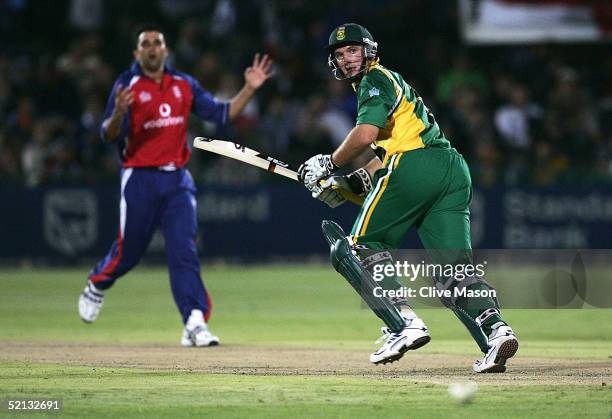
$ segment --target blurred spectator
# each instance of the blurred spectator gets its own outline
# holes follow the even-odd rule
[[[50,145],[49,150],[51,157],[49,171],[49,178],[55,183],[60,183],[64,184],[71,183],[82,179],[82,166],[77,162],[76,149],[74,142],[67,138],[61,137],[54,140],[54,142]]]
[[[540,141],[535,144],[534,159],[531,176],[533,184],[541,186],[546,186],[554,184],[560,180],[566,173],[569,167],[569,159],[565,155],[561,153],[549,142],[544,141]]]
[[[203,12],[209,5],[210,1],[177,0],[158,0],[158,8],[160,13],[173,20],[177,20],[190,17],[199,12]]]
[[[83,31],[92,31],[99,30],[102,24],[104,12],[104,0],[71,0],[70,4],[69,17],[70,23],[73,28]]]
[[[449,105],[443,108],[446,112],[441,112],[441,127],[448,137],[455,148],[466,157],[469,163],[470,162],[479,143],[487,141],[493,143],[493,134],[489,119],[484,114],[484,102],[479,90],[466,86],[455,86],[455,92],[450,99]],[[484,129],[482,132],[480,128]]]
[[[240,115],[233,121],[232,125],[236,130],[244,135],[251,135],[258,122],[259,114],[259,107],[257,97],[254,97],[246,106]],[[218,90],[214,92],[214,95],[221,100],[229,100],[234,96],[236,92],[240,90],[242,81],[237,75],[230,73],[226,73],[221,76]]]
[[[20,174],[19,159],[18,159],[16,147],[8,142],[8,137],[5,131],[0,129],[0,178],[6,182],[19,182],[21,179]]]
[[[324,109],[324,102],[320,96],[315,95],[308,98],[308,103],[299,112],[295,127],[290,137],[290,160],[293,162],[303,162],[306,156],[310,156],[326,150],[333,151],[332,140],[328,132],[321,127],[318,122],[319,115]]]
[[[236,8],[232,0],[217,0],[213,13],[211,21],[213,21],[209,28],[210,34],[215,38],[222,38],[234,32],[236,23]]]
[[[23,96],[18,99],[14,110],[10,112],[6,120],[6,125],[8,128],[8,135],[17,139],[23,139],[28,138],[31,134],[34,122],[35,122],[34,105],[30,96]]]
[[[340,108],[332,106],[329,100],[319,95],[317,99],[321,101],[320,108],[317,112],[319,114],[317,126],[329,136],[334,147],[338,147],[346,137],[354,126],[354,120],[352,119]]]
[[[7,78],[3,75],[0,70],[0,120],[5,120],[7,115],[11,100],[11,87],[9,82]]]
[[[25,178],[25,182],[27,186],[32,187],[39,186],[45,182],[48,175],[50,155],[48,148],[51,140],[51,128],[49,124],[46,120],[39,120],[34,127],[31,140],[25,145],[21,157],[23,170]]]
[[[43,117],[54,116],[69,119],[76,122],[81,111],[81,99],[74,83],[63,73],[56,69],[51,57],[47,56],[41,56],[38,61],[35,80],[32,84],[32,90],[36,106],[37,115]]]
[[[339,83],[330,77],[328,72],[328,79],[326,91],[329,96],[329,107],[342,113],[351,120],[351,126],[354,125],[357,115],[356,113],[357,103],[356,95],[351,91],[351,87],[346,83]]]
[[[502,160],[499,149],[491,142],[487,141],[485,142],[480,142],[476,147],[476,158],[474,162],[470,164],[470,168],[473,181],[479,185],[485,187],[490,187],[500,183],[502,175],[501,164]]]
[[[104,146],[99,137],[99,121],[101,120],[104,108],[101,97],[92,95],[85,100],[84,108],[80,118],[77,135],[78,139],[77,150],[78,159],[88,170],[84,173],[99,173],[103,166],[103,160],[105,155],[109,153],[109,148]]]
[[[219,90],[219,85],[221,74],[219,59],[216,54],[209,53],[205,53],[200,55],[197,61],[196,67],[194,71],[194,75],[202,85],[206,89],[213,92]]]
[[[91,182],[116,178],[117,153],[99,143],[100,110],[119,69],[128,65],[131,58],[114,54],[117,49],[132,48],[130,30],[141,20],[153,19],[169,27],[168,36],[176,39],[172,57],[177,68],[192,73],[206,89],[224,97],[233,90],[251,50],[272,53],[276,62],[276,77],[241,117],[234,132],[219,132],[198,122],[190,125],[189,135],[223,136],[256,146],[272,155],[299,163],[314,150],[320,152],[340,141],[355,119],[355,97],[349,85],[333,82],[326,65],[325,45],[331,28],[344,21],[363,22],[381,42],[383,61],[409,73],[411,86],[437,99],[429,104],[445,134],[470,163],[475,185],[498,185],[612,182],[612,58],[608,58],[606,44],[556,45],[545,44],[466,48],[458,35],[455,2],[398,1],[385,0],[384,7],[373,10],[370,1],[354,0],[349,16],[343,4],[332,2],[237,0],[171,0],[115,2],[96,0],[72,0],[65,2],[0,2],[0,27],[7,35],[0,49],[0,182],[18,180],[29,185],[63,182],[79,173]],[[231,183],[237,167],[209,160],[196,152],[190,168],[197,174],[208,173],[209,165],[228,171],[227,178]],[[396,23],[417,16],[409,26]],[[270,180],[270,176],[254,177],[249,181]]]
[[[556,82],[550,94],[547,109],[547,129],[545,133],[545,139],[550,141],[554,150],[564,155],[569,166],[573,168],[572,173],[567,173],[572,181],[581,181],[588,177],[596,158],[596,154],[601,137],[597,118],[598,114],[587,90],[580,85],[578,73],[571,67],[559,67],[556,73]]]
[[[202,35],[200,28],[202,23],[196,19],[189,19],[181,26],[179,35],[174,50],[175,59],[178,67],[189,68],[193,68],[202,53],[201,41]]]
[[[530,148],[534,129],[533,125],[539,121],[542,117],[542,109],[536,104],[530,102],[528,92],[525,86],[519,83],[514,83],[510,88],[508,95],[508,103],[499,108],[495,114],[495,126],[501,137],[508,146],[514,151],[524,152]]]
[[[281,95],[274,95],[271,99],[259,125],[260,137],[265,138],[268,142],[271,150],[276,150],[281,155],[287,152],[292,146],[290,143],[290,137],[295,127],[298,113],[301,112],[300,107],[290,102]]]
[[[486,96],[489,88],[488,82],[484,75],[477,69],[473,68],[472,60],[466,52],[459,52],[455,54],[451,68],[440,77],[436,89],[436,95],[438,100],[442,103],[447,103],[451,101],[453,97],[459,95],[462,89],[466,88],[475,89],[479,95]]]
[[[506,174],[505,179],[507,184],[514,185],[526,182],[525,174],[529,172],[529,165],[530,153],[532,148],[533,136],[539,134],[538,129],[543,115],[542,109],[536,104],[529,101],[529,94],[526,87],[522,83],[512,82],[507,85],[507,93],[506,103],[495,112],[494,120],[497,131],[502,141],[501,144],[506,158],[505,167]]]
[[[76,39],[71,45],[68,51],[60,55],[57,61],[57,68],[59,72],[69,77],[76,86],[82,91],[88,91],[96,82],[97,76],[101,75],[100,71],[103,71],[105,66],[99,52],[100,42],[100,38],[94,34],[90,34]]]

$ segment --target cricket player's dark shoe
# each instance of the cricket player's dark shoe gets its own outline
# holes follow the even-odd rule
[[[181,339],[181,346],[188,347],[194,346],[197,347],[202,347],[215,346],[219,344],[219,338],[211,333],[208,328],[201,310],[196,309],[192,310],[184,329]]]
[[[488,339],[489,350],[481,360],[477,360],[473,365],[473,370],[478,373],[502,373],[506,371],[506,360],[514,356],[518,349],[519,344],[512,329],[506,325],[500,325],[492,330],[491,334]]]
[[[381,328],[383,335],[380,339],[385,339],[385,342],[380,349],[370,355],[370,362],[377,364],[385,364],[394,362],[398,360],[409,350],[415,350],[427,344],[431,339],[428,330],[421,318],[416,317],[411,319],[405,319],[407,325],[398,333],[393,333],[389,328],[385,327]]]
[[[98,289],[89,281],[84,290],[80,295],[78,304],[79,310],[79,314],[82,320],[87,323],[91,323],[95,321],[102,307],[104,299],[104,291]]]

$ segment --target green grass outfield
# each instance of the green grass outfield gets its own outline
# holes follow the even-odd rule
[[[505,317],[518,332],[522,344],[517,357],[538,359],[597,360],[606,365],[603,382],[596,384],[558,383],[554,385],[499,383],[492,385],[482,383],[472,404],[459,405],[448,397],[447,382],[433,383],[411,380],[408,373],[385,377],[350,375],[280,375],[220,374],[179,369],[136,368],[111,365],[93,367],[76,363],[6,360],[0,364],[0,397],[62,397],[64,405],[62,417],[327,417],[608,417],[612,411],[612,379],[609,374],[612,363],[612,310],[506,310]],[[211,327],[227,347],[242,346],[258,348],[307,348],[359,353],[366,360],[381,323],[367,310],[361,309],[359,301],[350,287],[329,268],[316,266],[292,266],[288,267],[204,268],[204,277],[212,294],[215,305]],[[140,268],[119,281],[107,298],[100,318],[92,325],[83,324],[78,318],[76,304],[87,270],[0,270],[0,342],[6,344],[13,342],[40,344],[67,343],[89,350],[96,344],[143,345],[178,345],[182,325],[171,298],[166,270]],[[432,332],[433,341],[418,353],[479,356],[461,323],[448,310],[428,309],[419,311]],[[465,376],[469,377],[470,364],[465,364]]]

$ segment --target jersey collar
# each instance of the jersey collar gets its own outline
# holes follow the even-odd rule
[[[136,59],[132,64],[130,68],[130,69],[135,75],[139,75],[142,76],[143,72],[139,62]],[[166,63],[165,65],[164,63],[164,73],[173,74],[174,74],[175,71],[173,67],[172,67]]]
[[[366,71],[364,73],[363,77],[358,81],[351,83],[353,90],[356,92],[359,85],[361,81],[365,75],[374,69],[380,66],[380,61],[378,57],[376,57],[376,58],[368,63]]]

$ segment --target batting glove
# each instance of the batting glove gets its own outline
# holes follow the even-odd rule
[[[323,202],[331,208],[335,208],[347,201],[338,190],[333,187],[339,183],[332,179],[337,177],[332,177],[324,182],[320,187],[318,191],[312,193],[312,197],[318,199]],[[339,176],[336,178],[345,178],[340,176]]]
[[[332,161],[331,155],[325,155],[319,154],[312,157],[302,164],[298,170],[298,175],[300,182],[306,186],[312,192],[316,192],[311,188],[318,187],[318,181],[328,177],[339,168]]]
[[[364,196],[372,189],[372,180],[367,170],[361,168],[345,176],[333,176],[327,179],[319,185],[317,185],[316,190],[311,190],[313,198],[317,198],[333,209],[347,201],[340,192],[342,190],[349,191],[357,195]]]

